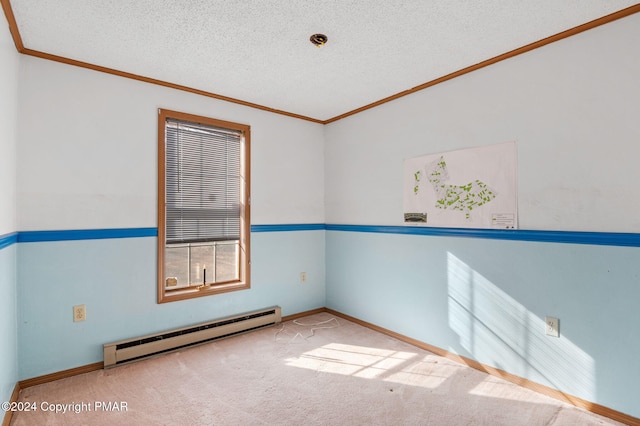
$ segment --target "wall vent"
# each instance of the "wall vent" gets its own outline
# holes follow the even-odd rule
[[[261,310],[242,314],[165,332],[106,344],[103,345],[104,355],[104,369],[118,365],[143,359],[160,354],[232,336],[281,323],[281,308],[277,306]]]

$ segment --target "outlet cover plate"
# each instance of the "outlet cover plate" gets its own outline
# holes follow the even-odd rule
[[[74,322],[85,321],[86,319],[86,307],[83,303],[83,305],[77,305],[73,307],[73,320]]]
[[[558,318],[550,317],[545,317],[545,331],[547,335],[554,337],[559,337],[559,320]]]

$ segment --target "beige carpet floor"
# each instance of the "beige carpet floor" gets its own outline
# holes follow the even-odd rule
[[[321,313],[273,327],[165,355],[140,362],[85,374],[25,389],[20,392],[20,400],[37,406],[37,411],[14,413],[12,425],[358,425],[620,425],[613,421],[514,385],[327,313]],[[55,409],[57,403],[66,413],[50,412],[42,408]]]

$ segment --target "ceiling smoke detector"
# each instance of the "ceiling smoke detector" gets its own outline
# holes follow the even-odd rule
[[[317,47],[322,47],[328,41],[328,37],[326,35],[317,33],[319,34],[313,34],[310,38],[311,43],[315,45]]]

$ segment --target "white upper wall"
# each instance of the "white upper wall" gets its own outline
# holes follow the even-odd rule
[[[640,122],[638,118],[640,97],[640,13],[625,18],[504,61],[328,125],[325,130],[326,223],[403,225],[402,192],[403,160],[420,155],[511,141],[517,141],[519,225],[521,229],[639,232],[640,226],[640,200],[638,188],[640,181]]]
[[[640,199],[634,197],[640,174],[636,161],[640,156],[640,120],[636,119],[640,87],[640,51],[640,14],[636,14],[463,76],[325,126],[320,125],[141,82],[26,56],[20,58],[19,130],[17,204],[20,213],[17,226],[11,226],[15,211],[0,210],[0,231],[137,227],[156,227],[156,110],[163,107],[252,125],[252,223],[338,223],[402,225],[402,160],[425,154],[516,140],[518,152],[519,226],[525,229],[637,232],[640,225]],[[2,36],[2,69],[15,70],[17,55],[6,30]],[[17,84],[10,83],[10,97],[0,100],[3,121],[16,112],[9,107]],[[12,157],[11,137],[2,140],[2,160]],[[11,184],[0,194],[4,206],[12,201]],[[12,160],[2,172],[12,178]]]
[[[14,44],[7,25],[0,25],[0,129],[2,129],[0,133],[0,236],[17,230],[16,225],[16,157],[17,114],[18,98],[18,79],[19,57]]]
[[[251,221],[255,224],[324,223],[324,150],[323,129],[321,125],[159,86],[45,60],[24,55],[20,73],[18,173],[18,227],[19,231],[36,230],[88,229],[157,227],[157,109],[164,108],[251,125],[251,180],[252,200]]]

